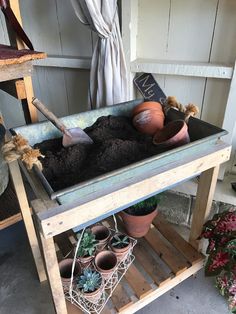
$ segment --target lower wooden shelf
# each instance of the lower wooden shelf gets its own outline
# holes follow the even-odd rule
[[[164,220],[159,214],[154,221],[152,227],[144,238],[140,239],[134,249],[135,260],[128,270],[124,277],[119,284],[101,314],[112,313],[134,313],[166,292],[190,276],[194,274],[203,267],[204,256],[198,252],[173,229],[171,225]],[[72,232],[70,231],[55,237],[57,254],[59,259],[64,257],[73,255],[73,247],[76,241]],[[68,314],[78,314],[83,312],[75,306],[67,302]],[[121,223],[119,223],[119,230],[123,229]],[[110,220],[102,223],[109,224]]]

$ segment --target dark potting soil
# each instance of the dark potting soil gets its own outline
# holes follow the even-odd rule
[[[156,205],[155,207],[144,207],[140,209],[141,208],[135,208],[131,206],[132,207],[130,207],[126,209],[125,210],[126,213],[134,216],[142,216],[147,215],[154,211],[156,209]]]
[[[62,189],[120,168],[162,152],[159,148],[152,144],[152,137],[147,135],[142,134],[135,129],[130,118],[119,116],[104,116],[99,118],[93,125],[84,130],[93,140],[95,144],[89,145],[79,144],[66,148],[62,147],[62,138],[48,140],[35,145],[46,158],[40,158],[43,166],[43,173],[55,192]]]

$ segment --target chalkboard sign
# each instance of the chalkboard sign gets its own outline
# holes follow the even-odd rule
[[[144,98],[145,100],[156,101],[163,103],[163,102],[166,98],[166,96],[154,78],[152,74],[148,73],[144,73],[134,79],[134,83]]]

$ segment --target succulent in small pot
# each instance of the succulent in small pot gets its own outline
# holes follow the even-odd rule
[[[155,133],[163,128],[164,124],[164,114],[162,111],[154,110],[145,110],[135,115],[133,119],[133,124],[136,129],[142,133],[150,135],[154,135]]]
[[[108,250],[105,250],[98,253],[95,258],[95,265],[97,270],[101,273],[103,278],[106,280],[110,278],[116,267],[118,263],[117,257],[116,256],[113,252]]]
[[[120,211],[120,215],[123,221],[127,234],[133,237],[138,238],[145,236],[149,230],[151,224],[153,220],[156,216],[158,212],[157,211],[157,204],[159,200],[159,196],[155,195],[147,199],[132,206],[121,212]]]
[[[95,240],[95,235],[92,233],[90,229],[87,229],[84,233],[80,243],[80,245],[76,256],[78,261],[83,264],[84,267],[88,266],[90,264],[94,257],[96,250],[97,243],[98,243],[96,239]],[[78,241],[80,239],[81,235],[82,234],[77,234]]]
[[[126,256],[127,256],[129,251],[130,251],[132,244],[130,238],[126,235],[121,233],[117,233],[111,238],[110,243],[110,247],[117,257],[118,261],[121,261]]]
[[[91,302],[92,303],[97,303],[99,299],[100,299],[103,292],[103,283],[101,274],[95,270],[93,270],[89,268],[85,269],[84,269],[83,273],[77,278],[77,287],[87,300]]]
[[[71,282],[71,275],[72,271],[73,259],[68,258],[59,262],[59,268],[61,279],[63,286],[64,291],[67,292],[69,291]],[[81,269],[79,264],[76,260],[75,264],[74,273],[73,271],[72,287],[74,287],[75,286],[76,278],[81,272]]]
[[[97,244],[97,250],[99,251],[103,250],[106,246],[109,240],[111,234],[109,228],[105,227],[107,226],[100,225],[96,225],[91,228],[91,232],[95,235],[95,238],[98,243]]]

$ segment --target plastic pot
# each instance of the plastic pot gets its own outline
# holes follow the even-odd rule
[[[153,140],[153,143],[161,148],[177,147],[180,146],[187,144],[190,142],[190,138],[188,132],[188,127],[184,120],[176,120],[169,123],[161,130],[155,133]]]
[[[123,211],[119,213],[123,221],[127,234],[135,238],[140,238],[146,235],[150,228],[150,226],[153,220],[156,216],[158,212],[155,208],[151,213],[144,215],[142,215],[138,216],[129,214],[124,211]]]
[[[123,258],[124,260],[124,257],[128,255],[128,253],[130,250],[132,246],[132,244],[129,238],[129,244],[126,244],[128,245],[122,248],[120,248],[116,246],[112,246],[112,241],[113,243],[114,236],[110,239],[109,244],[109,246],[112,251],[113,251],[117,258],[118,262],[120,262]],[[123,236],[125,237],[126,235],[121,233],[117,233],[115,234],[119,236],[119,237]]]
[[[118,261],[116,255],[111,251],[105,250],[98,253],[95,258],[95,265],[97,269],[105,280],[109,279],[114,271],[118,263]]]
[[[133,124],[136,129],[142,133],[144,133],[150,135],[154,135],[157,131],[162,129],[164,125],[164,115],[162,111],[161,112],[157,110],[146,110],[141,112],[134,116],[133,120]]]
[[[68,258],[69,259],[65,259],[59,262],[59,268],[61,279],[63,286],[65,292],[69,291],[71,280],[71,275],[73,260]],[[81,271],[81,268],[78,262],[76,260],[74,270],[72,284],[74,288],[76,277],[80,275]]]
[[[103,250],[106,246],[109,240],[111,234],[109,228],[105,227],[107,226],[100,225],[96,225],[91,228],[91,232],[95,235],[96,240],[98,241],[97,248],[98,251]]]

